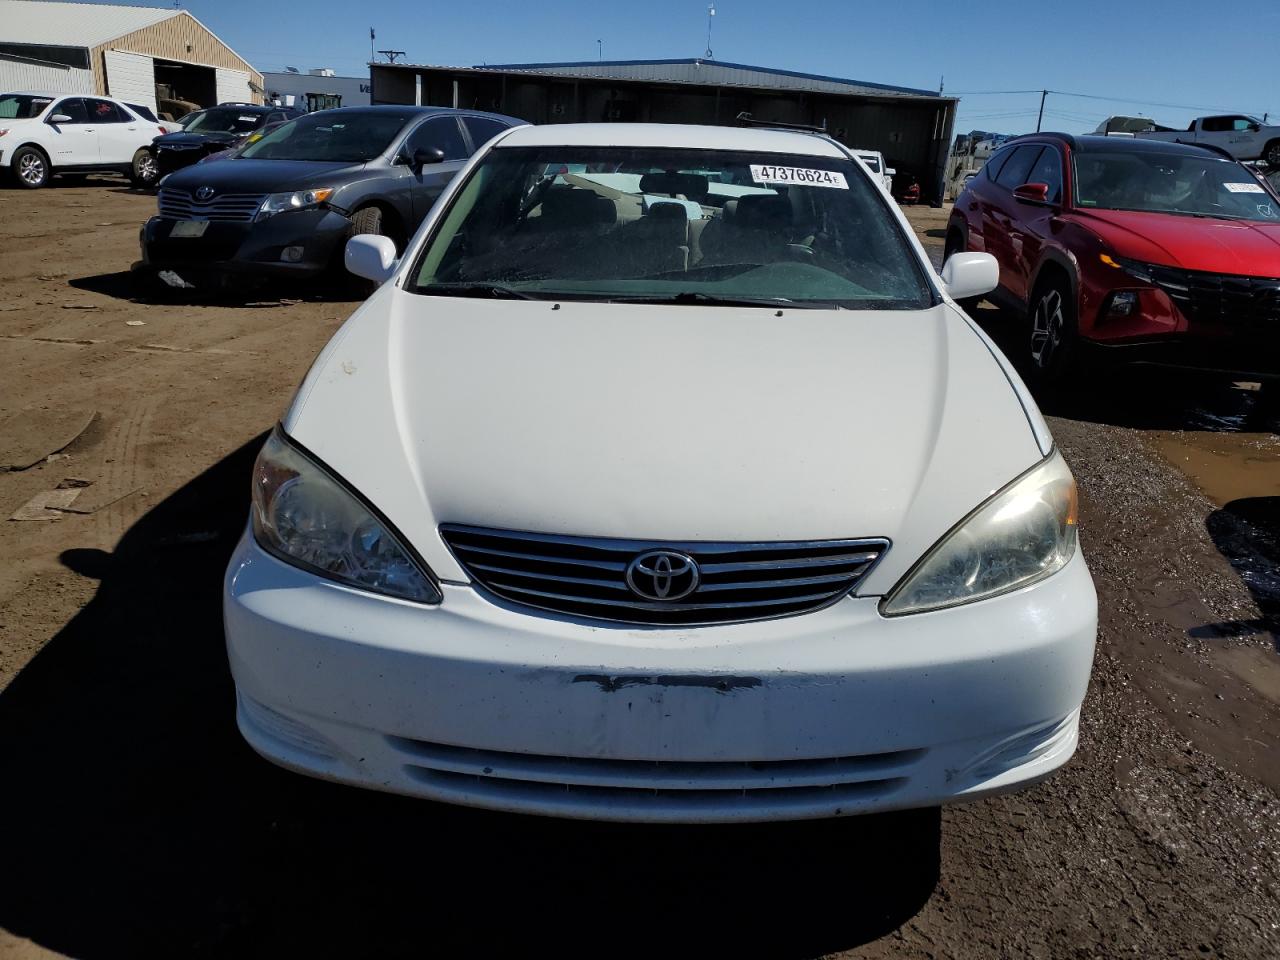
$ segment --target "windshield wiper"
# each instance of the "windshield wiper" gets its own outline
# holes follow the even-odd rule
[[[431,284],[417,287],[416,292],[423,294],[462,297],[498,299],[538,300],[542,298],[507,286],[481,283],[472,284]]]
[[[780,297],[722,296],[693,291],[685,291],[674,295],[657,296],[610,297],[608,302],[617,303],[729,306],[771,307],[808,308],[813,305]]]

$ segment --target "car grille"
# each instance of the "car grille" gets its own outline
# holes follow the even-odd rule
[[[1198,323],[1243,328],[1261,328],[1280,323],[1280,279],[1275,279],[1191,271],[1164,266],[1144,265],[1153,282],[1169,296],[1188,319]]]
[[[216,196],[205,202],[197,201],[190,192],[171,188],[161,188],[158,197],[160,216],[179,220],[201,220],[231,222],[248,222],[253,220],[267,195],[257,194],[229,193]]]
[[[821,608],[848,594],[889,547],[887,539],[869,539],[763,543],[673,542],[586,538],[502,531],[448,524],[440,526],[442,537],[470,577],[490,593],[519,605],[605,621],[661,626],[708,625],[790,616]],[[696,589],[677,599],[659,599],[661,584],[641,573],[632,578],[645,592],[641,593],[629,585],[628,568],[647,554],[666,551],[690,559],[697,569]],[[673,597],[683,582],[674,581]]]
[[[754,807],[847,803],[852,806],[893,793],[906,783],[925,750],[906,750],[846,757],[768,761],[666,761],[565,757],[474,749],[388,736],[388,743],[400,753],[408,775],[438,790],[474,796],[486,795],[497,801],[518,797],[527,802],[568,806],[587,801],[695,815],[701,809],[722,810],[730,805],[748,813]]]

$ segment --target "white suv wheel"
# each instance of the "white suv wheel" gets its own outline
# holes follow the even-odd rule
[[[42,186],[48,175],[47,165],[43,157],[34,150],[23,155],[19,159],[17,167],[17,173],[20,179],[27,185],[33,187]]]

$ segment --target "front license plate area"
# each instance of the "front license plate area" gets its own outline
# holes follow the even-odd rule
[[[197,238],[202,236],[206,231],[209,224],[208,221],[196,221],[188,220],[186,221],[179,221],[173,226],[170,236],[173,238]]]

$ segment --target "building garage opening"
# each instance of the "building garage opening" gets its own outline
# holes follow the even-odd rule
[[[219,102],[217,94],[217,71],[212,67],[155,59],[156,94],[160,112],[170,114],[175,120],[193,110],[215,105]]]

